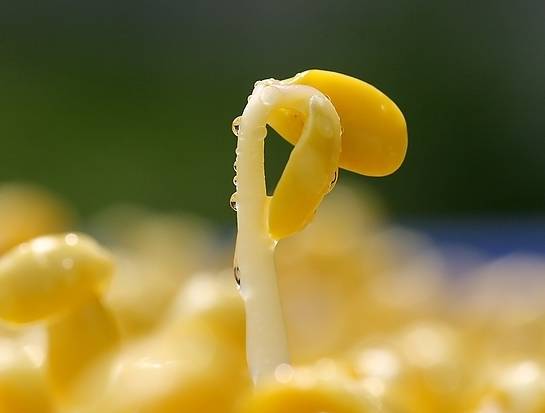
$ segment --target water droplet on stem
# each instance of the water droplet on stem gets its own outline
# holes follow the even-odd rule
[[[239,210],[238,209],[237,198],[237,194],[236,192],[232,194],[230,200],[230,207],[235,211]]]
[[[241,120],[241,116],[239,116],[235,118],[232,123],[232,131],[234,135],[238,137]]]
[[[332,180],[330,183],[330,185],[328,191],[329,193],[334,188],[337,182],[338,178],[338,170],[339,169],[335,170]]]
[[[240,282],[241,284],[240,277],[240,270],[238,266],[238,265],[235,264],[233,268],[234,278],[238,289],[239,287],[240,289]]]

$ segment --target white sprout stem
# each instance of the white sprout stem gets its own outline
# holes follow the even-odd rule
[[[307,86],[287,85],[275,80],[267,80],[261,82],[257,82],[240,119],[238,138],[236,167],[237,171],[237,189],[236,198],[238,231],[235,261],[240,279],[240,292],[245,303],[247,360],[254,383],[258,384],[273,375],[277,366],[289,362],[289,353],[277,282],[274,255],[276,241],[270,237],[268,230],[268,200],[265,181],[264,160],[264,139],[267,133],[266,124],[271,110],[278,107],[292,108],[307,114],[311,97],[326,98],[320,91]]]

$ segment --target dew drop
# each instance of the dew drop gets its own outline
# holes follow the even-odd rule
[[[233,164],[233,169],[236,173],[237,171],[237,162],[236,160]]]
[[[236,192],[232,194],[230,200],[230,207],[235,211],[239,210],[238,209],[237,198],[237,194]]]
[[[65,240],[66,244],[70,246],[74,246],[79,242],[79,238],[77,234],[71,233],[70,233],[65,236]]]
[[[332,181],[331,180],[328,192],[329,191],[333,190],[337,182],[338,178],[338,169],[336,169],[333,176]]]
[[[238,289],[239,287],[240,289],[240,282],[241,284],[240,277],[240,270],[238,266],[238,265],[235,264],[233,268],[234,278]]]
[[[274,372],[274,376],[276,380],[280,383],[285,384],[289,383],[292,379],[294,375],[294,371],[292,367],[288,364],[283,363],[277,366]]]
[[[236,187],[238,183],[237,175],[236,174],[233,178],[233,185]]]
[[[232,123],[232,131],[235,136],[238,136],[239,132],[240,125],[241,121],[241,116],[239,116],[235,118]]]

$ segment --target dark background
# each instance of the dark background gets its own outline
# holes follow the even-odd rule
[[[397,218],[484,216],[531,216],[545,214],[545,1],[448,2],[418,1],[307,1],[187,2],[170,0],[142,2],[0,1],[0,181],[29,181],[46,186],[71,201],[84,217],[114,202],[139,202],[158,209],[195,211],[224,224],[235,220],[227,204],[231,193],[235,142],[230,123],[241,111],[255,80],[271,77],[284,78],[311,67],[345,72],[372,83],[391,97],[403,111],[408,122],[410,145],[405,165],[395,174],[386,178],[366,178],[342,172],[340,180],[373,187]],[[289,145],[269,133],[266,164],[273,181],[277,177],[289,153]]]

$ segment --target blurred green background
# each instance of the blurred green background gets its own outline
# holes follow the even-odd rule
[[[389,95],[403,111],[408,122],[410,143],[406,164],[394,175],[379,179],[342,174],[340,180],[373,187],[398,218],[459,216],[530,215],[545,213],[545,1],[446,2],[418,1],[362,1],[188,2],[168,0],[141,2],[15,1],[1,3],[0,72],[0,181],[28,181],[42,184],[70,200],[84,216],[115,202],[135,202],[159,209],[195,211],[222,223],[235,221],[227,202],[231,194],[235,143],[230,121],[241,112],[255,80],[271,77],[285,78],[308,68],[323,68],[348,73],[368,81]],[[290,146],[270,133],[267,145],[267,168],[274,182],[289,154]]]

